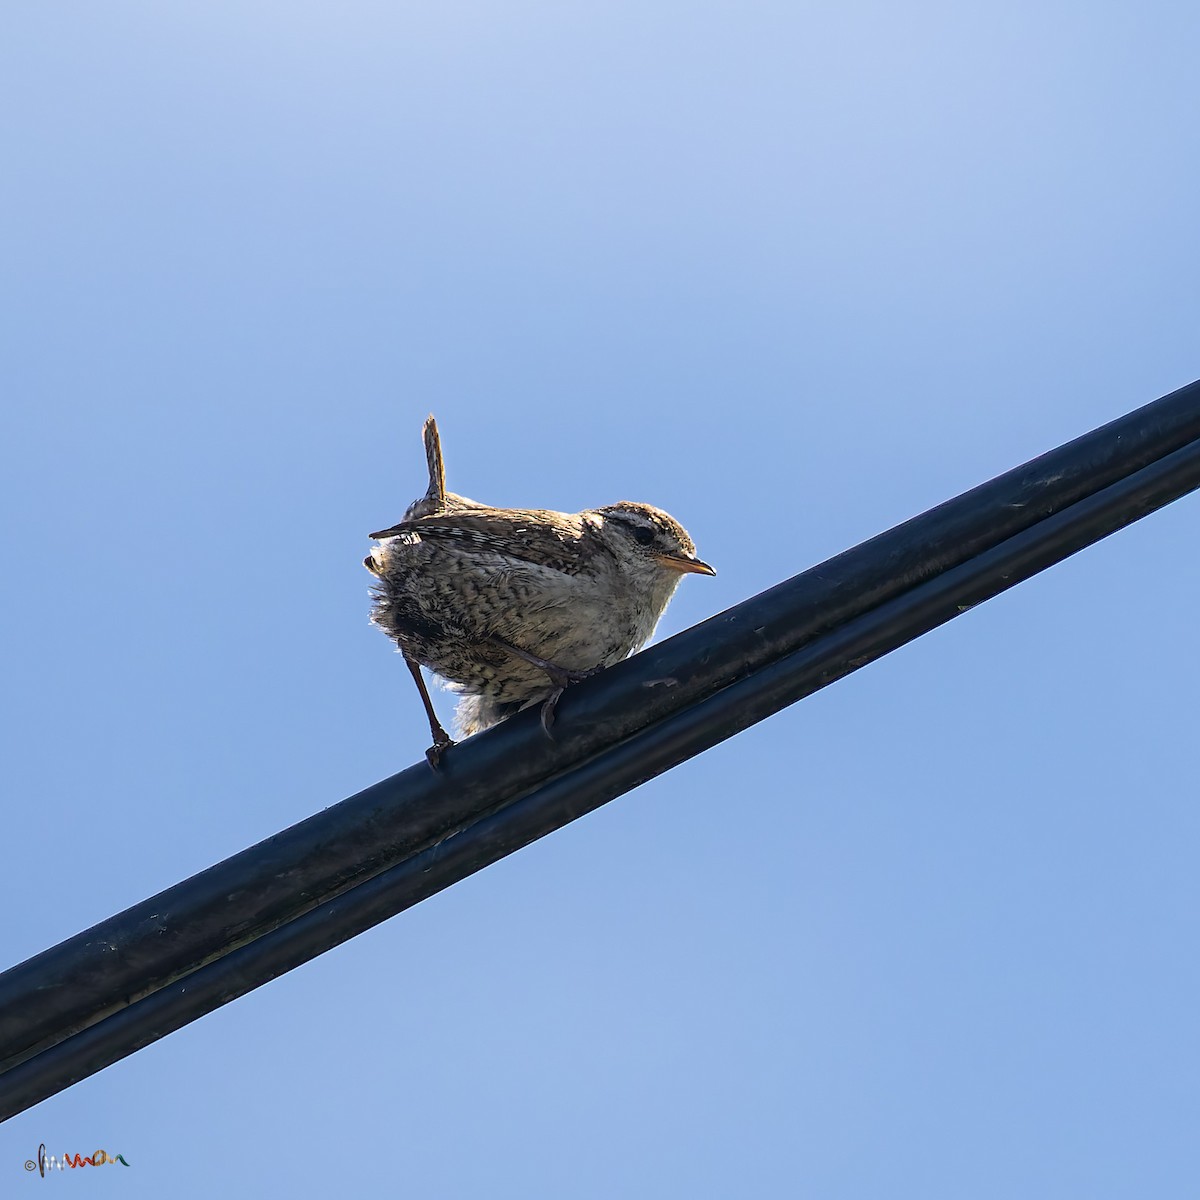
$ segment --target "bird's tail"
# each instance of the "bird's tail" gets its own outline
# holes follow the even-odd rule
[[[423,436],[429,473],[429,483],[426,499],[434,504],[439,511],[444,506],[446,494],[444,464],[437,425],[432,414],[427,417],[423,427]]]

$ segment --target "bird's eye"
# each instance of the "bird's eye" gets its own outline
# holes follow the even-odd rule
[[[633,535],[636,541],[643,546],[647,546],[654,542],[656,536],[653,529],[642,527],[638,527],[633,530]]]

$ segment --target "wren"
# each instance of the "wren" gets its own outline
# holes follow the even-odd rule
[[[627,657],[647,643],[684,573],[715,575],[713,568],[697,557],[692,539],[673,517],[652,505],[625,501],[576,513],[492,507],[447,491],[438,429],[431,415],[422,429],[430,480],[425,495],[412,503],[399,523],[368,535],[379,542],[363,562],[374,577],[371,620],[396,642],[419,689],[434,741],[426,755],[435,769],[443,751],[454,743],[439,722],[420,670],[424,665],[461,695],[456,714],[460,734],[466,737],[540,701],[543,727],[549,735],[556,701],[567,686]]]

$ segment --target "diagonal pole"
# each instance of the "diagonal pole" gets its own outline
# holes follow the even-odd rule
[[[535,713],[524,713],[446,753],[437,776],[421,763],[0,974],[0,1120],[14,1114],[434,893],[1139,518],[1200,485],[1200,384],[1193,384],[914,518],[569,690],[561,702],[553,743],[543,736]]]

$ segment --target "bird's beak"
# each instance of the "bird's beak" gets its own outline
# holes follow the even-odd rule
[[[677,555],[655,554],[654,558],[662,567],[682,573],[693,573],[711,576],[715,576],[716,572],[710,565],[696,558],[684,555]]]

